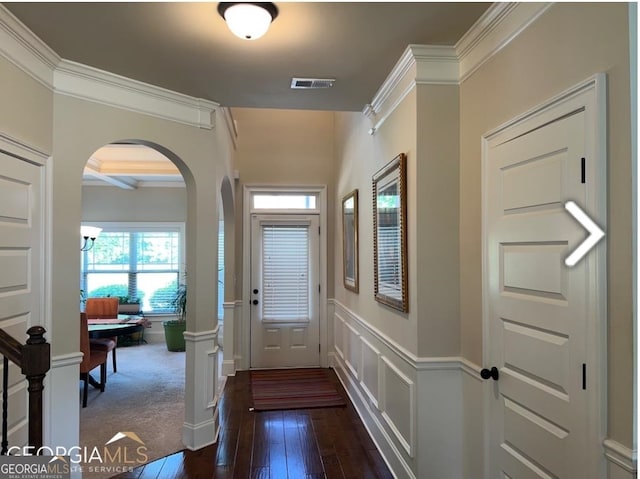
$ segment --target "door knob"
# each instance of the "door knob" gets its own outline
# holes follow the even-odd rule
[[[253,305],[258,305],[259,303],[260,302],[256,299],[255,299],[252,301]]]
[[[253,294],[258,294],[259,290],[257,289],[253,289]]]
[[[490,369],[485,368],[481,370],[480,374],[483,379],[487,380],[491,378],[496,381],[499,379],[499,372],[498,368],[494,366]]]

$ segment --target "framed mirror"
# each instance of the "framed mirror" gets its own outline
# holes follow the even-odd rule
[[[359,261],[358,238],[358,190],[356,189],[343,197],[342,204],[343,253],[343,273],[344,287],[347,289],[357,293],[359,292]]]
[[[401,153],[376,173],[373,177],[374,253],[374,294],[376,300],[388,306],[406,313],[409,309],[408,300],[408,295],[406,209],[406,155]]]

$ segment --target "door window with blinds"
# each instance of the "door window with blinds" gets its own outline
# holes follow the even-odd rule
[[[309,280],[310,264],[309,225],[263,225],[261,229],[262,241],[262,320],[266,322],[277,321],[293,322],[310,321],[310,284]]]

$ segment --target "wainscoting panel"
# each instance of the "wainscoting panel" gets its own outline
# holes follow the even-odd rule
[[[382,361],[380,351],[376,348],[367,340],[361,337],[362,345],[362,370],[360,386],[373,407],[379,410],[379,389],[381,370],[379,363]]]
[[[463,459],[463,473],[462,477],[469,478],[482,477],[484,469],[484,414],[488,407],[485,403],[485,395],[483,389],[485,383],[480,376],[480,368],[472,363],[463,360],[461,372],[463,411],[463,433],[462,437]]]
[[[333,348],[340,358],[344,361],[344,340],[343,331],[345,328],[345,320],[337,313],[335,313],[333,324],[334,335],[334,339]]]
[[[398,441],[410,457],[414,457],[415,443],[414,439],[416,419],[415,412],[415,383],[398,369],[389,358],[382,356],[382,416]]]
[[[345,362],[355,380],[360,380],[360,374],[361,348],[360,335],[353,326],[345,322],[344,335],[344,343],[346,346],[346,353]]]
[[[334,332],[329,358],[371,436],[396,478],[463,478],[474,479],[483,475],[484,436],[483,429],[483,382],[479,380],[479,367],[460,357],[434,358],[416,357],[336,300],[332,302],[335,313],[329,320],[329,330]],[[463,411],[479,411],[473,415],[465,415]]]

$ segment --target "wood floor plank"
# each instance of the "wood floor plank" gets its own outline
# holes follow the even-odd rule
[[[156,460],[115,477],[119,479],[285,479],[364,479],[368,478],[389,479],[393,477],[351,403],[344,407],[324,408],[300,410],[255,412],[249,410],[251,406],[251,391],[249,373],[245,371],[228,378],[219,404],[220,430],[217,444],[194,451],[184,451]],[[347,397],[336,375],[332,372],[332,380],[341,394]]]
[[[267,436],[269,443],[269,454],[270,476],[273,479],[288,478],[287,467],[287,454],[285,444],[283,413],[282,411],[270,411],[260,414],[268,424]]]
[[[244,479],[250,476],[251,472],[251,458],[253,446],[254,425],[255,413],[247,410],[242,412],[242,416],[238,441],[234,471],[234,477]]]
[[[162,477],[164,479],[180,479],[189,477],[184,469],[184,455],[181,453],[167,457],[159,473],[158,477]]]
[[[305,411],[301,411],[297,417],[297,427],[299,435],[305,468],[307,475],[319,474],[323,474],[323,468],[315,432],[310,414]]]
[[[303,452],[297,425],[297,411],[283,411],[283,419],[285,442],[288,478],[304,478],[307,472],[304,463]]]
[[[157,479],[163,466],[166,461],[170,456],[165,457],[167,458],[163,458],[156,461],[151,462],[143,466],[142,472],[138,478],[139,479]]]

